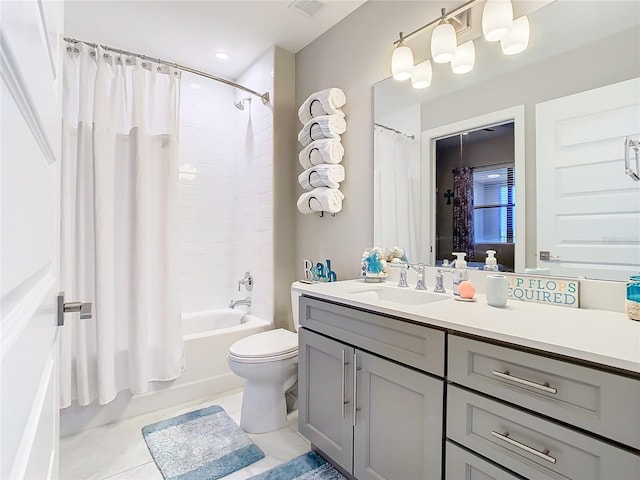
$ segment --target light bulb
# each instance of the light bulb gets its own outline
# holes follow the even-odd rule
[[[419,64],[414,67],[413,73],[411,77],[411,81],[413,88],[419,89],[423,89],[429,87],[431,83],[432,77],[432,66],[430,60],[426,60],[426,61]]]
[[[513,8],[510,0],[487,0],[482,15],[482,29],[484,36],[487,41],[498,41],[505,37],[509,32],[511,28],[513,20]]]
[[[431,50],[433,61],[437,63],[445,63],[449,62],[453,59],[457,45],[456,33],[454,27],[449,22],[444,22],[437,25],[432,34],[431,43]]]
[[[511,30],[507,36],[500,40],[502,50],[505,55],[514,55],[523,51],[527,48],[529,40],[530,32],[529,21],[525,15],[514,20],[512,26]]]
[[[402,42],[394,49],[392,56],[392,61],[391,66],[393,78],[397,80],[407,80],[411,77],[414,66],[413,54],[410,48],[406,46]]]
[[[451,66],[454,73],[459,74],[467,73],[473,69],[475,62],[475,47],[473,41],[471,40],[457,47],[453,60],[451,62]]]

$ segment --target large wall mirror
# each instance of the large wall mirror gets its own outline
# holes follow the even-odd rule
[[[476,58],[475,69],[464,75],[452,74],[449,64],[433,64],[433,84],[424,90],[413,89],[410,82],[386,79],[374,85],[374,244],[385,247],[404,246],[411,261],[436,264],[453,257],[450,252],[463,249],[480,268],[488,250],[495,250],[502,270],[522,272],[529,267],[545,268],[555,275],[621,280],[640,272],[640,183],[625,173],[625,137],[640,139],[640,2],[596,1],[514,2],[514,16],[527,12],[532,30],[528,49],[516,56],[503,56],[499,45],[482,40],[479,28],[479,13],[471,11],[472,26],[458,38],[459,43],[475,38]],[[426,59],[429,51],[420,44],[429,32],[408,42],[418,63]],[[470,197],[473,205],[466,218],[460,212]],[[465,220],[474,234],[465,235]]]

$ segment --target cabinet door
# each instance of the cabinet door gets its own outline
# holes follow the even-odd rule
[[[334,340],[329,339],[301,327],[299,336],[299,432],[337,464],[348,472],[352,472],[353,446],[353,430],[352,383],[353,374],[352,365],[354,349]]]
[[[441,479],[442,449],[443,381],[372,355],[356,350],[357,373],[355,391],[357,410],[354,432],[354,476],[360,480],[377,479],[401,480],[430,479]]]

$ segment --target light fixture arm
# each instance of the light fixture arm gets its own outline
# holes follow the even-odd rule
[[[442,13],[442,17],[439,18],[428,23],[404,36],[400,33],[400,39],[395,41],[393,45],[396,45],[407,40],[415,35],[420,32],[428,28],[453,18],[460,23],[456,17],[466,11],[470,9],[475,5],[479,3],[484,0],[470,0],[470,1],[453,10],[446,14],[446,9],[441,9]]]

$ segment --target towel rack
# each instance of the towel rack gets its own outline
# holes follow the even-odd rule
[[[300,131],[298,138],[303,145],[308,146],[300,138],[303,133],[308,127],[308,138],[313,142],[322,138],[334,138],[336,134],[331,137],[327,137],[326,132],[328,127],[328,131],[333,134],[331,124],[325,129],[322,122],[317,119],[314,122],[313,108],[319,104],[319,109],[318,113],[324,111],[326,115],[339,114],[344,118],[341,108],[346,101],[344,94],[341,90],[338,93],[344,98],[337,100],[327,100],[330,102],[338,102],[339,104],[334,105],[330,103],[330,107],[326,107],[323,101],[317,95],[327,95],[328,99],[333,98],[328,95],[336,95],[336,92],[331,92],[332,88],[311,94],[303,104],[298,112],[298,117],[304,125],[303,130]],[[307,207],[308,211],[303,211],[302,213],[318,212],[321,218],[325,216],[322,204],[316,196],[309,196],[307,200]],[[307,182],[309,187],[313,188],[312,181],[312,176],[315,172],[323,183],[322,177],[315,168],[308,172]],[[314,146],[307,152],[309,164],[312,166],[316,165],[311,161],[311,157],[314,151],[320,152],[320,148]],[[311,207],[311,200],[316,200],[320,205],[320,210],[313,210]],[[313,129],[317,126],[319,129],[320,138],[314,138]],[[307,188],[304,184],[304,175],[298,176],[299,182],[305,189]],[[303,113],[303,108],[308,111],[309,119]],[[337,212],[326,211],[331,214],[331,217],[335,217]],[[341,200],[344,199],[344,195],[338,190]],[[300,203],[299,209],[304,210],[303,203]],[[300,162],[305,167],[301,156]],[[298,201],[304,201],[301,196]],[[324,161],[321,155],[321,161]],[[337,135],[339,142],[340,137]],[[304,105],[308,102],[308,106]]]

